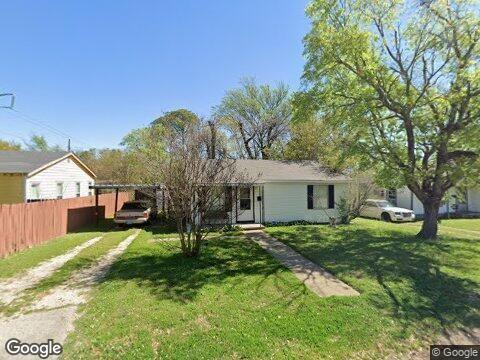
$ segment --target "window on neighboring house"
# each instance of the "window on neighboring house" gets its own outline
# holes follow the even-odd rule
[[[40,198],[40,183],[31,183],[30,188],[30,195],[29,200],[39,200]]]
[[[243,188],[240,188],[239,196],[240,202],[240,210],[251,210],[251,203],[250,188],[245,188],[247,187]]]
[[[307,185],[307,208],[310,209],[328,209],[326,208],[332,209],[335,207],[334,192],[334,185]]]
[[[62,199],[63,197],[63,184],[62,182],[58,182],[56,185],[57,200],[58,199]]]
[[[76,197],[80,197],[81,195],[81,184],[80,182],[76,182]]]
[[[396,189],[388,189],[386,195],[386,200],[388,201],[392,204],[396,206],[397,204],[397,193]]]
[[[93,190],[89,188],[91,187],[89,186],[92,186],[92,182],[88,182],[88,195],[91,196],[93,195]]]

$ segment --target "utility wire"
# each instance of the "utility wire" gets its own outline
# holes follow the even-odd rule
[[[69,134],[54,127],[24,113],[12,108],[7,109],[13,112],[11,113],[15,115],[19,118],[30,123],[40,127],[57,135],[58,136],[63,137],[67,139],[72,139],[79,143],[84,145],[89,148],[92,148],[92,146],[86,142],[74,137]]]
[[[2,134],[13,137],[20,139],[23,142],[25,142],[25,138],[24,138],[19,135],[12,133],[6,132],[2,130],[1,129],[0,134]]]

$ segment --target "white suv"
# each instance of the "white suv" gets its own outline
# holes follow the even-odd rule
[[[401,208],[393,206],[392,204],[385,200],[368,199],[365,203],[360,210],[360,216],[365,217],[379,219],[386,221],[397,221],[395,222],[414,221],[415,219],[415,215],[413,211],[409,209]]]

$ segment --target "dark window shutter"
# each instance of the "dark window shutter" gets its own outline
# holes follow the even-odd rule
[[[225,189],[225,203],[224,201],[225,209],[223,209],[227,212],[233,211],[232,210],[233,205],[232,200],[233,194],[232,190],[233,190],[231,186],[227,186]]]
[[[313,185],[307,185],[307,208],[309,209],[313,209]]]
[[[334,185],[328,185],[328,208],[332,209],[335,207],[334,194]]]

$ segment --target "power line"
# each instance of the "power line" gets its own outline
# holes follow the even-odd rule
[[[2,134],[13,137],[20,139],[23,142],[25,142],[25,138],[20,136],[20,135],[8,132],[2,130],[1,129],[0,134]]]
[[[86,142],[74,137],[67,133],[54,127],[28,115],[15,109],[11,108],[6,109],[11,110],[16,117],[42,128],[53,133],[58,136],[63,137],[67,139],[72,139],[79,143],[91,148],[92,146]]]

